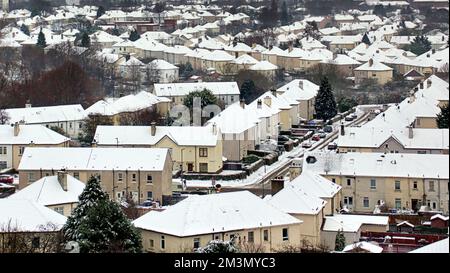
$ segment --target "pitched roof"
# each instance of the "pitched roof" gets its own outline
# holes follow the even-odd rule
[[[14,136],[14,125],[0,125],[0,144],[7,144],[12,145],[23,144],[27,144],[33,143],[38,145],[51,144],[60,144],[69,141],[70,139],[42,125],[29,125],[19,124],[19,132],[17,136]]]
[[[50,106],[40,107],[18,108],[5,109],[10,118],[9,122],[12,123],[23,121],[27,124],[49,123],[69,121],[77,121],[82,120],[87,117],[83,107],[79,104],[76,105],[68,105]]]
[[[271,206],[255,195],[247,191],[240,192],[224,193],[199,196],[191,196],[161,212],[150,212],[133,221],[134,226],[141,229],[168,234],[180,237],[184,237],[205,234],[211,234],[215,233],[274,226],[283,226],[297,224],[303,222]]]
[[[186,96],[190,93],[197,91],[202,91],[203,89],[207,89],[211,91],[215,96],[226,95],[239,95],[240,93],[239,88],[236,82],[200,82],[198,83],[179,83],[157,84],[154,85],[154,94],[160,97]]]
[[[100,145],[120,145],[155,145],[165,137],[169,138],[178,145],[183,146],[216,146],[218,141],[220,138],[220,133],[214,134],[212,128],[195,126],[156,126],[156,132],[155,136],[151,136],[151,126],[98,126],[94,137],[97,144]]]
[[[447,238],[442,240],[425,246],[414,250],[409,252],[410,253],[449,253],[449,238]]]
[[[22,189],[16,193],[7,198],[16,200],[21,199],[25,199],[30,200],[42,205],[47,206],[53,205],[74,203],[78,203],[79,199],[78,198],[81,194],[85,187],[85,183],[84,183],[68,174],[67,177],[67,191],[64,190],[58,180],[58,176],[50,176],[44,177],[39,180],[34,182],[30,185]]]
[[[387,66],[380,62],[373,60],[373,63],[371,64],[369,59],[369,61],[358,67],[353,70],[358,71],[389,71],[393,70],[391,67]]]
[[[343,249],[343,252],[350,252],[355,249],[361,249],[371,253],[381,253],[383,250],[383,248],[368,242],[366,242],[362,241],[364,242],[359,242],[348,245]]]
[[[36,148],[26,148],[18,169],[21,170],[59,170],[63,169],[72,170],[131,170],[160,171],[164,169],[165,162],[168,155],[168,149],[156,148]]]
[[[5,199],[0,199],[0,227],[7,228],[8,224],[12,229],[16,229],[19,231],[35,232],[52,231],[59,231],[66,222],[67,218],[55,211],[30,200],[23,199],[17,200],[7,198]]]
[[[333,231],[335,232],[341,229],[345,232],[357,232],[362,225],[377,225],[384,226],[388,229],[389,221],[389,216],[357,215],[355,214],[336,214],[332,216],[325,216],[325,220],[322,231]]]

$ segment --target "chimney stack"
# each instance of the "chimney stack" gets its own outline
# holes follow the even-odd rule
[[[436,53],[436,49],[432,49],[432,54],[435,54]]]
[[[284,188],[284,184],[285,182],[283,177],[278,177],[272,180],[271,181],[271,191],[272,197]]]
[[[17,122],[15,122],[14,125],[14,135],[16,138],[19,134],[20,130],[20,124]]]
[[[341,136],[344,136],[345,134],[345,127],[343,123],[341,123],[341,131],[340,129]]]
[[[262,109],[262,101],[260,98],[257,102],[257,107],[258,109]]]
[[[413,128],[413,126],[409,126],[408,129],[408,135],[409,139],[412,139],[414,135]]]
[[[421,82],[419,85],[419,89],[424,89],[424,82]]]
[[[299,87],[302,91],[304,86],[303,80],[299,80]]]
[[[213,134],[216,135],[217,135],[217,125],[215,122],[212,127]]]
[[[268,106],[271,107],[272,103],[272,98],[270,96],[266,96],[264,99],[264,103]]]
[[[429,78],[427,81],[427,88],[430,88],[432,84],[432,82]]]
[[[373,65],[373,59],[369,59],[369,67],[372,67]]]
[[[242,109],[245,109],[245,104],[246,106],[245,101],[244,99],[243,99],[240,100],[240,105]]]
[[[157,123],[153,122],[151,124],[151,136],[155,136],[156,134],[156,124]]]
[[[57,178],[59,183],[64,191],[66,191],[68,190],[67,179],[67,175],[68,175],[65,169],[61,169],[63,170],[57,172]]]
[[[272,89],[270,90],[273,96],[276,97],[277,97],[277,94],[276,89]]]

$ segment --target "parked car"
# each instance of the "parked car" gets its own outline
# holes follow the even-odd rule
[[[327,134],[324,132],[322,133],[320,133],[319,136],[321,139],[326,138]]]
[[[312,143],[310,141],[306,141],[302,143],[302,147],[305,148],[311,148],[312,147]]]
[[[324,127],[323,131],[326,133],[332,133],[333,131],[333,127],[329,125],[328,125]]]
[[[345,117],[345,121],[353,121],[354,120],[353,116],[349,115]]]
[[[291,139],[288,137],[284,135],[280,135],[279,137],[278,135],[278,145],[284,145],[285,143],[290,141]]]
[[[11,184],[13,184],[14,180],[14,176],[10,175],[0,175],[0,183]]]
[[[337,144],[335,143],[330,143],[328,146],[328,150],[336,150],[337,148]]]
[[[357,119],[358,118],[357,114],[354,113],[350,116],[354,119]]]
[[[312,140],[315,141],[319,141],[321,139],[320,134],[315,134],[314,136],[313,134]]]

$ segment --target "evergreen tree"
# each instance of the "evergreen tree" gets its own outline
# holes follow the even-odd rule
[[[182,74],[184,77],[188,77],[187,78],[192,76],[194,71],[193,67],[192,67],[191,63],[188,62],[184,67]]]
[[[138,30],[132,29],[134,30],[130,33],[129,40],[131,41],[135,41],[141,38],[140,37],[140,36],[138,32],[136,31]]]
[[[96,18],[98,19],[100,17],[104,14],[105,14],[105,8],[103,6],[99,6],[97,10]]]
[[[286,1],[283,1],[282,8],[281,7],[281,12],[280,16],[281,22],[282,25],[286,25],[289,24],[289,15],[287,6]]]
[[[30,32],[28,27],[24,24],[22,24],[20,28],[21,31],[28,36],[30,36]]]
[[[339,100],[338,107],[340,113],[341,113],[345,112],[349,110],[358,104],[355,100],[354,98],[343,97]]]
[[[381,17],[386,17],[386,10],[384,6],[380,4],[377,5],[376,4],[373,10],[373,14],[374,14]]]
[[[432,49],[431,44],[431,43],[426,36],[422,35],[420,36],[416,36],[409,46],[409,51],[410,51],[417,55],[420,55]]]
[[[86,33],[88,32],[83,32],[82,36],[81,37],[81,47],[89,48],[91,44],[90,38],[88,34]]]
[[[41,29],[38,35],[37,46],[43,48],[45,48],[47,46],[45,36],[42,31],[42,29]]]
[[[345,247],[345,237],[344,233],[342,229],[341,229],[339,230],[338,230],[335,241],[335,251],[342,251]]]
[[[207,89],[203,89],[202,91],[198,91],[190,93],[187,95],[184,101],[184,105],[186,106],[190,109],[194,108],[193,107],[194,98],[199,97],[197,98],[201,98],[201,106],[202,108],[208,105],[217,105],[218,101],[217,99],[211,91]]]
[[[318,93],[315,99],[316,118],[321,119],[325,121],[330,119],[337,115],[337,107],[333,92],[330,84],[326,75],[322,80]]]
[[[120,36],[120,34],[119,30],[115,27],[114,29],[113,27],[111,34],[115,36]]]
[[[371,42],[369,38],[367,33],[365,33],[362,39],[363,40],[361,41],[367,45],[371,45]]]
[[[444,105],[446,106],[440,107],[442,112],[438,114],[437,119],[438,128],[449,128],[449,104]]]
[[[243,82],[241,86],[241,99],[243,99],[247,102],[245,103],[251,103],[251,98],[253,93],[255,92],[256,88],[254,81],[250,79],[248,79]]]
[[[142,250],[142,242],[140,234],[133,226],[122,211],[118,204],[113,201],[107,200],[101,200],[88,210],[86,215],[80,222],[77,235],[77,241],[80,247],[80,252],[85,253],[109,253],[113,252],[140,253]]]
[[[79,244],[81,252],[88,253],[115,252],[141,252],[141,239],[139,234],[133,227],[130,222],[125,216],[118,205],[114,202],[109,200],[108,196],[101,188],[98,178],[91,177],[82,193],[79,197],[79,203],[72,214],[68,219],[63,229],[64,235],[66,241],[74,241]]]

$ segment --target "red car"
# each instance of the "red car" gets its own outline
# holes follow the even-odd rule
[[[0,175],[0,183],[13,184],[14,180],[14,177],[10,175]]]
[[[313,136],[312,139],[314,141],[320,141],[321,139],[319,134],[317,134]]]

